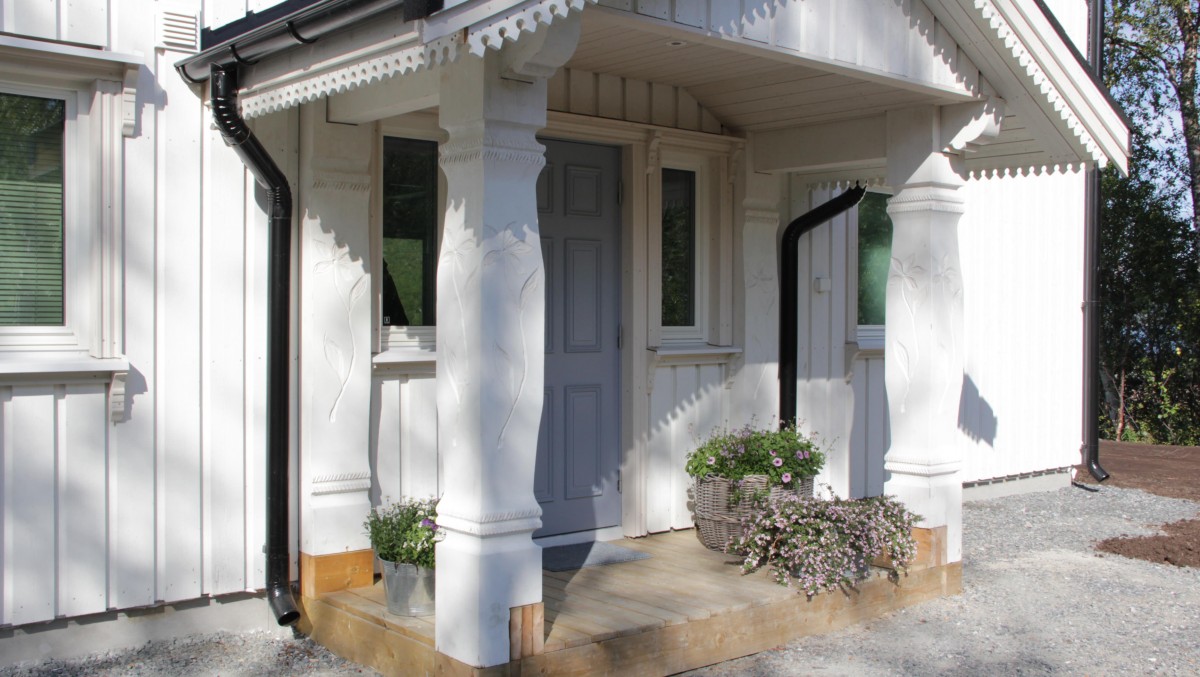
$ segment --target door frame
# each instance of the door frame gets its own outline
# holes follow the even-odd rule
[[[732,217],[736,213],[734,196],[744,194],[740,159],[745,139],[549,110],[546,127],[538,135],[555,139],[601,144],[620,149],[621,204],[620,261],[620,318],[622,346],[619,352],[620,372],[620,447],[618,472],[622,504],[620,534],[629,537],[647,535],[647,488],[650,424],[649,397],[655,375],[660,332],[658,279],[659,263],[651,260],[651,233],[660,223],[661,194],[658,179],[663,151],[676,151],[728,158],[729,189],[721,188],[721,211]],[[616,538],[610,529],[591,532],[597,539]],[[741,249],[735,243],[733,255]],[[719,273],[733,275],[733,269]]]

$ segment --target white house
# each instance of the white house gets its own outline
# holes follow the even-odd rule
[[[370,581],[373,563],[361,522],[369,508],[390,496],[441,496],[436,651],[473,667],[509,661],[508,611],[542,601],[540,544],[636,536],[691,527],[683,456],[710,428],[780,418],[780,316],[799,318],[795,354],[784,355],[798,419],[830,450],[823,481],[844,497],[895,493],[946,535],[942,562],[960,561],[962,487],[1065,484],[1080,455],[1085,169],[1127,162],[1129,131],[1084,64],[1088,5],[1081,0],[526,0],[197,0],[0,0],[0,579],[0,652],[11,662],[193,626],[188,617],[257,625],[265,620],[264,586],[282,623],[297,614],[286,585],[298,579],[303,598]],[[858,183],[869,188],[867,200],[799,237],[794,308],[781,309],[779,240],[786,225]],[[270,268],[273,233],[292,236]]]

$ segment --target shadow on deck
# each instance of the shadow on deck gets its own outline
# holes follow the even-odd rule
[[[500,675],[671,674],[766,650],[802,636],[825,633],[921,602],[961,592],[961,564],[932,566],[926,550],[908,573],[892,583],[883,569],[872,569],[872,575],[855,590],[824,593],[810,598],[775,583],[766,571],[743,577],[738,558],[704,549],[691,530],[620,541],[620,545],[652,554],[649,559],[564,572],[543,572],[544,652],[489,669],[475,669],[434,651],[434,616],[413,619],[386,613],[382,584],[305,598],[301,630],[335,653],[388,674],[441,675]]]

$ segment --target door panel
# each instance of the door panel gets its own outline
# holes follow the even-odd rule
[[[537,454],[535,492],[543,510],[543,528],[534,535],[538,537],[615,526],[620,523],[620,498],[617,488],[619,460],[619,356],[617,344],[620,282],[620,225],[617,189],[620,156],[617,148],[580,143],[545,140],[547,162],[536,187],[546,280],[546,315],[545,398]]]

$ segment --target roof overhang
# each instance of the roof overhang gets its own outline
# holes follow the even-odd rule
[[[447,1],[445,9],[419,20],[405,21],[402,0],[323,0],[180,62],[177,67],[187,78],[201,80],[212,62],[241,66],[243,115],[252,117],[436,67],[466,54],[480,55],[515,41],[597,0]],[[1127,123],[1057,26],[1035,0],[923,0],[922,11],[928,10],[964,57],[978,66],[979,86],[960,93],[951,88],[922,95],[939,105],[963,99],[1001,99],[1006,114],[1004,127],[993,143],[968,150],[967,167],[974,173],[1041,171],[1048,168],[1112,163],[1125,172],[1130,149]],[[800,67],[826,71],[819,61],[801,52],[792,58],[759,42],[718,30],[701,30],[709,47],[745,58],[759,54],[777,64],[793,61]],[[879,74],[830,63],[830,72],[860,78],[865,86],[897,86]],[[631,27],[660,32],[673,30],[671,21],[635,13],[623,13]],[[838,114],[845,119],[877,115],[878,109]],[[783,0],[772,0],[769,13],[755,21],[772,20]],[[310,29],[324,27],[320,40],[312,41]],[[429,82],[420,101],[427,106]],[[238,44],[253,45],[253,50],[238,49]]]
[[[1070,154],[1051,154],[1046,165],[1082,163],[1103,166],[1110,161],[1124,174],[1127,170],[1131,143],[1127,122],[1074,48],[1035,0],[925,0],[963,50],[973,58],[1006,101],[1009,108],[1024,119],[1038,138],[1052,133],[1067,144]],[[990,154],[985,148],[974,161],[977,169],[1002,170],[1012,168],[999,146]]]

